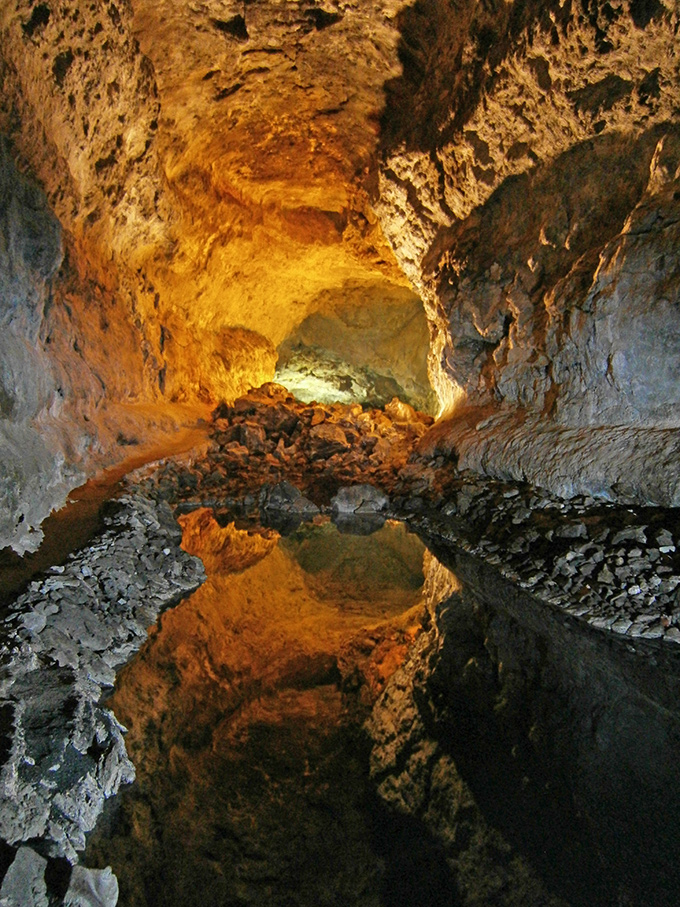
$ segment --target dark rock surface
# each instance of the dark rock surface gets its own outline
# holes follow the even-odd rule
[[[268,385],[216,410],[207,451],[169,460],[134,474],[104,536],[32,585],[9,610],[4,650],[3,701],[5,763],[0,774],[3,791],[0,829],[12,847],[28,843],[40,856],[76,859],[105,802],[132,773],[120,726],[101,702],[102,692],[113,684],[116,669],[136,652],[160,610],[197,586],[204,574],[194,559],[178,550],[179,530],[172,519],[170,505],[184,512],[183,524],[197,523],[197,535],[209,517],[208,557],[216,564],[224,557],[224,526],[234,520],[245,528],[262,520],[292,538],[301,521],[331,512],[343,532],[358,534],[374,530],[389,517],[405,518],[432,549],[456,560],[456,570],[484,604],[497,600],[536,629],[578,625],[587,659],[612,634],[626,656],[647,666],[654,658],[673,659],[680,636],[680,519],[675,509],[627,507],[583,497],[566,501],[526,484],[495,481],[461,469],[440,453],[413,452],[413,441],[423,437],[432,420],[395,399],[382,411],[298,403],[280,386]],[[471,905],[508,887],[507,904],[562,904],[545,880],[545,866],[515,861],[517,843],[505,827],[490,822],[454,753],[444,752],[433,728],[450,719],[421,715],[422,699],[430,695],[430,665],[449,626],[437,623],[418,643],[413,675],[395,680],[396,698],[385,706],[394,715],[380,720],[402,726],[400,741],[386,740],[376,776],[389,801],[425,822],[435,840],[442,840],[450,870],[466,891]],[[652,671],[624,666],[615,666],[612,696],[661,698],[660,709],[671,708],[673,692],[659,694]],[[445,570],[433,568],[429,581],[433,603],[450,597],[456,583]],[[451,617],[463,631],[461,647],[484,636],[460,602]],[[460,851],[447,830],[449,820],[457,824],[464,815],[465,836],[479,843]],[[302,549],[318,568],[329,556],[323,545],[315,554],[305,541]],[[619,734],[634,726],[633,716],[613,716]],[[33,886],[31,865],[18,864],[14,874]],[[627,874],[622,889],[637,892],[642,875]],[[264,531],[256,560],[272,547],[271,529]],[[592,867],[574,840],[566,849]],[[409,769],[394,780],[390,760]],[[587,782],[594,787],[603,769],[597,764]],[[543,644],[526,642],[526,658],[533,664],[531,652]],[[652,783],[639,781],[640,788],[658,798]],[[574,802],[588,801],[586,788],[573,794]],[[581,655],[565,656],[572,673]],[[473,894],[480,878],[486,878],[484,891]],[[444,802],[451,814],[443,818],[437,811]],[[322,570],[318,588],[328,586]],[[96,892],[98,880],[84,881]],[[367,548],[362,538],[347,541]]]
[[[46,857],[76,860],[108,797],[134,778],[134,769],[126,753],[122,726],[102,703],[103,694],[113,686],[115,671],[139,649],[160,611],[200,585],[205,575],[201,563],[179,548],[181,533],[166,504],[159,505],[138,494],[129,494],[114,505],[103,534],[41,580],[34,580],[10,607],[5,619],[0,651],[3,728],[3,763],[0,769],[0,835],[11,845],[29,844]],[[13,875],[31,885],[28,871],[17,866]],[[76,900],[73,904],[98,904],[97,900]]]

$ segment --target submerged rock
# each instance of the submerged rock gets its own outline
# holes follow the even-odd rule
[[[47,866],[47,860],[35,852],[32,848],[24,846],[19,848],[13,861],[6,874],[0,889],[0,904],[4,907],[48,907],[47,887],[45,881],[45,870]]]
[[[73,868],[69,886],[64,901],[64,907],[117,907],[119,892],[118,882],[110,867],[103,870],[91,870],[78,865]]]

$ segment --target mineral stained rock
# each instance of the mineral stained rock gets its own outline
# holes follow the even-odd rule
[[[150,422],[170,403],[208,406],[272,379],[278,350],[290,381],[329,373],[340,391],[383,402],[394,393],[434,411],[422,367],[429,346],[430,375],[443,411],[501,412],[510,426],[491,444],[451,422],[448,438],[469,466],[496,477],[526,478],[562,495],[582,493],[674,504],[678,494],[663,494],[664,478],[677,467],[678,390],[677,269],[680,146],[676,36],[679,12],[671,0],[594,0],[588,4],[454,0],[331,2],[322,8],[274,0],[249,5],[211,0],[196,6],[144,0],[88,8],[68,0],[56,6],[11,0],[0,15],[0,132],[8,136],[19,170],[32,173],[46,197],[10,219],[4,273],[15,267],[23,301],[1,346],[7,374],[0,400],[6,444],[3,540],[24,551],[34,545],[33,530],[81,469],[120,456],[110,406],[133,406]],[[597,429],[605,440],[578,457],[585,435]],[[414,289],[425,303],[425,324]]]

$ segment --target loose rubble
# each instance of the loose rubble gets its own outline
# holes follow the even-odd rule
[[[410,522],[428,538],[459,547],[492,565],[500,574],[541,601],[588,622],[592,627],[630,638],[680,643],[680,559],[678,555],[680,526],[677,510],[651,507],[633,509],[580,497],[567,502],[528,486],[510,486],[465,474],[449,486],[445,501],[440,503],[436,513],[414,514]]]
[[[208,456],[196,462],[170,461],[140,482],[143,488],[184,507],[209,505],[236,516],[267,517],[276,507],[300,518],[318,508],[333,512],[337,520],[351,511],[358,528],[360,515],[375,517],[404,519],[432,542],[456,546],[479,557],[536,598],[588,622],[591,626],[630,638],[680,643],[680,518],[674,508],[624,506],[581,496],[566,500],[523,483],[500,482],[457,467],[454,461],[436,453],[414,453],[413,442],[424,435],[433,420],[395,399],[381,411],[352,406],[298,403],[282,386],[268,384],[229,405],[216,409]]]
[[[206,457],[192,462],[167,460],[142,486],[172,502],[200,506],[229,503],[230,498],[243,500],[245,489],[256,491],[265,485],[276,485],[285,479],[319,506],[327,505],[341,486],[368,483],[387,490],[394,489],[401,471],[407,464],[415,443],[433,422],[432,418],[395,399],[382,410],[374,409],[364,411],[360,404],[301,404],[281,385],[269,383],[237,400],[231,405],[222,404],[214,411],[210,448]]]
[[[9,609],[0,650],[0,708],[2,715],[4,762],[0,771],[0,835],[13,846],[27,842],[41,854],[31,857],[22,846],[9,873],[21,859],[0,894],[9,903],[17,900],[17,879],[24,881],[34,893],[18,904],[43,904],[43,874],[35,868],[42,857],[63,858],[74,864],[85,845],[85,834],[93,828],[108,797],[134,778],[134,768],[126,753],[122,728],[111,711],[101,705],[104,692],[114,685],[115,672],[140,648],[160,611],[198,587],[205,577],[201,562],[180,549],[181,532],[168,507],[136,494],[122,497],[106,520],[107,528],[92,545],[71,556],[65,565],[52,568],[52,574],[33,582]],[[88,899],[84,892],[98,882],[81,880],[79,895],[66,903],[81,904],[111,903],[113,884],[106,886],[108,900]]]

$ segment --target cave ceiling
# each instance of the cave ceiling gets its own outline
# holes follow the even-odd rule
[[[402,299],[409,285],[424,299],[432,329],[431,372],[442,400],[454,388],[542,405],[550,396],[550,380],[539,380],[530,366],[506,369],[509,347],[550,357],[545,336],[536,337],[534,313],[545,322],[546,297],[586,253],[596,261],[605,239],[617,235],[645,193],[649,168],[661,140],[673,158],[678,116],[677,7],[661,0],[525,0],[416,0],[300,2],[293,0],[92,3],[10,0],[0,13],[3,38],[1,131],[9,135],[21,167],[37,177],[65,231],[66,273],[78,272],[72,296],[87,294],[88,281],[121,298],[144,361],[134,365],[144,386],[130,393],[217,397],[238,389],[248,368],[234,351],[247,332],[253,382],[271,375],[277,346],[328,300],[356,299],[356,288],[365,288],[364,304]],[[96,371],[104,367],[83,319],[80,346]],[[497,214],[518,179],[524,179],[504,219]],[[539,298],[528,270],[543,276]],[[520,196],[537,212],[531,221]]]
[[[73,257],[87,262],[100,281],[112,256],[142,277],[135,287],[135,307],[157,362],[169,362],[164,391],[185,394],[205,380],[189,364],[216,358],[231,363],[232,330],[246,328],[265,339],[251,344],[251,359],[261,380],[271,376],[272,350],[331,294],[356,296],[356,288],[366,288],[365,299],[403,298],[407,284],[369,205],[367,176],[376,150],[385,81],[399,75],[397,14],[400,2],[319,6],[295,2],[139,2],[131,3],[11,3],[4,9],[3,28],[10,39],[3,69],[5,92],[14,95],[0,126],[11,135],[22,162],[39,175],[50,200],[77,248]]]
[[[58,472],[47,484],[62,487],[67,463],[88,461],[94,448],[106,458],[128,431],[110,406],[213,405],[273,378],[278,360],[290,369],[314,368],[315,346],[326,344],[322,365],[354,391],[350,371],[369,387],[412,388],[411,403],[427,407],[427,374],[442,412],[481,411],[452,425],[448,448],[474,468],[542,483],[570,494],[576,486],[612,495],[630,470],[634,498],[651,458],[659,487],[680,455],[676,436],[640,435],[638,429],[675,431],[680,425],[680,335],[676,315],[680,297],[680,12],[676,0],[239,0],[107,0],[6,0],[0,7],[0,223],[1,348],[0,427],[23,477]],[[614,439],[586,461],[581,452],[595,428]],[[511,428],[485,421],[488,410],[499,410]],[[24,505],[11,503],[13,525],[22,522]]]

